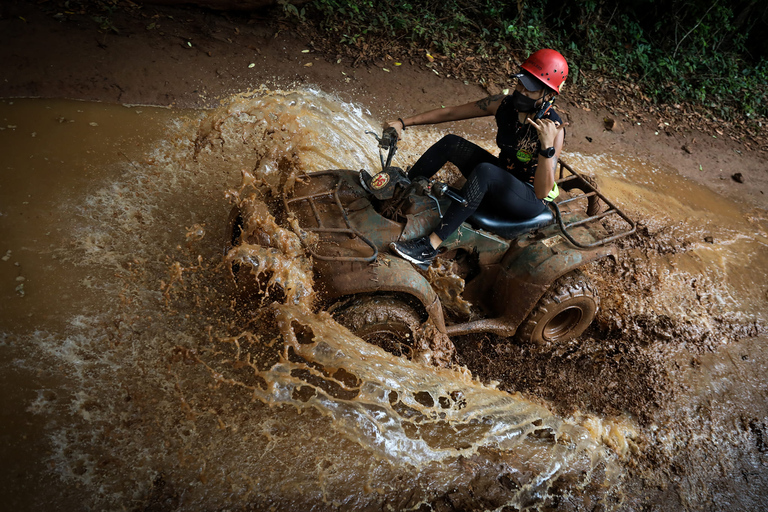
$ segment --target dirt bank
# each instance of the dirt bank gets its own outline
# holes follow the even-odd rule
[[[0,59],[3,63],[0,97],[68,98],[120,103],[193,107],[210,106],[229,95],[266,85],[274,87],[311,86],[337,93],[342,99],[357,102],[382,120],[442,105],[472,101],[488,94],[481,86],[453,79],[425,66],[426,62],[403,61],[399,66],[383,54],[380,67],[356,66],[353,60],[314,51],[327,45],[299,37],[290,27],[275,22],[263,13],[229,14],[162,6],[124,7],[98,15],[67,9],[60,3],[11,0],[0,6]],[[768,171],[764,161],[768,145],[765,138],[746,137],[739,143],[717,128],[698,131],[664,116],[663,109],[647,106],[646,110],[627,109],[621,89],[595,77],[595,89],[567,91],[558,106],[571,124],[565,151],[599,153],[611,152],[633,155],[671,169],[731,198],[761,207],[768,205]],[[458,123],[455,129],[471,133],[493,129],[490,121],[480,120]],[[612,131],[605,130],[605,117],[617,121]]]

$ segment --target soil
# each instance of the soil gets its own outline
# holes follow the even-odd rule
[[[299,31],[267,14],[224,13],[195,8],[147,5],[116,9],[109,16],[96,19],[88,13],[69,11],[63,2],[9,0],[0,5],[0,98],[23,97],[62,98],[118,103],[197,108],[211,107],[232,95],[265,86],[270,89],[312,86],[336,94],[343,100],[358,103],[383,122],[441,106],[475,101],[507,84],[480,85],[455,77],[426,59],[404,58],[399,66],[389,55],[360,59],[333,51],[334,45],[308,30]],[[765,133],[697,114],[697,109],[687,105],[654,105],[627,99],[633,86],[590,75],[594,87],[566,89],[557,109],[569,123],[566,151],[631,155],[710,187],[715,192],[750,207],[768,209],[768,166],[763,162],[768,153],[768,140]],[[527,346],[511,346],[498,353],[499,345],[489,338],[460,338],[454,341],[465,365],[486,370],[482,377],[504,380],[502,389],[519,391],[557,402],[559,392],[546,378],[550,362],[556,359],[562,382],[581,382],[559,412],[566,414],[586,403],[593,412],[612,414],[629,411],[643,424],[650,423],[662,389],[668,388],[667,376],[650,360],[657,356],[639,351],[630,335],[577,354],[567,347],[554,352]],[[600,396],[595,380],[619,381],[631,365],[631,374],[644,376],[633,385],[643,392]],[[494,131],[492,119],[456,122],[456,131],[487,136]],[[643,327],[663,332],[663,318]],[[619,363],[604,367],[599,362],[611,358]]]

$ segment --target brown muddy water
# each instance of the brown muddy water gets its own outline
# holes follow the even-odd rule
[[[531,347],[483,336],[454,339],[463,367],[440,369],[397,358],[353,337],[323,312],[312,310],[311,266],[288,229],[270,243],[269,254],[285,273],[285,301],[257,305],[236,295],[221,251],[229,208],[252,189],[279,195],[301,172],[331,168],[377,168],[376,142],[363,132],[379,125],[364,109],[313,90],[263,91],[231,98],[224,107],[209,111],[186,111],[65,101],[9,100],[0,101],[0,333],[2,393],[2,502],[13,510],[707,510],[760,509],[768,493],[768,408],[766,336],[768,214],[763,210],[748,211],[673,173],[627,156],[567,154],[568,163],[596,177],[602,189],[640,221],[639,235],[621,243],[619,259],[587,268],[602,297],[598,318],[582,338],[563,347]],[[443,134],[435,130],[410,130],[396,158],[403,168]]]

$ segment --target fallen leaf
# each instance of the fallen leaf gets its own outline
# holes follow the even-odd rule
[[[300,52],[305,53],[309,53],[310,51],[311,50],[305,49]]]
[[[390,70],[386,68],[382,68],[382,70],[386,72],[390,72]]]
[[[433,56],[432,56],[428,53],[427,52],[426,57],[429,61],[430,62],[434,62],[434,60],[435,60]]]
[[[310,62],[311,63],[307,63],[303,66],[306,67],[310,67],[314,64]]]
[[[255,63],[250,63],[248,66],[248,68],[253,68],[255,67]]]

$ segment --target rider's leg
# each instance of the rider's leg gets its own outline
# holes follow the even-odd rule
[[[542,201],[536,196],[533,188],[519,180],[503,169],[491,164],[484,163],[477,166],[468,178],[467,182],[461,190],[461,194],[468,202],[467,207],[453,201],[449,207],[440,224],[433,234],[440,240],[444,240],[449,236],[476,211],[482,201],[486,202],[498,213],[506,218],[513,219],[526,219],[534,217],[544,211],[546,207]],[[430,237],[430,241],[433,245],[436,238]]]
[[[498,159],[486,150],[475,144],[453,134],[445,136],[427,150],[417,161],[408,173],[408,177],[412,180],[417,177],[430,178],[442,168],[445,163],[450,162],[457,166],[466,178],[476,166],[483,162],[498,163]]]
[[[482,201],[489,202],[497,212],[511,219],[524,219],[534,217],[546,209],[543,201],[537,198],[532,187],[515,178],[505,170],[492,164],[484,163],[477,166],[469,176],[461,192],[468,202],[466,207],[454,202],[449,207],[437,230],[426,237],[403,242],[390,243],[392,250],[407,260],[424,267],[428,266],[438,253],[437,247],[476,211]]]

